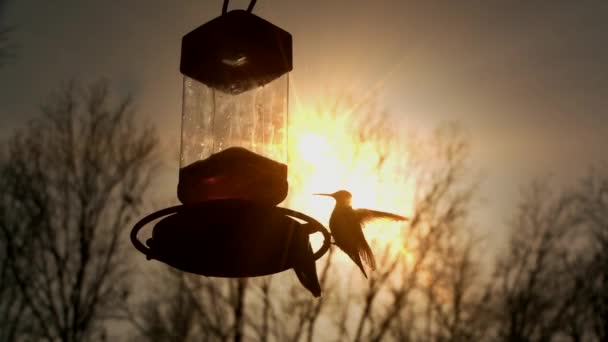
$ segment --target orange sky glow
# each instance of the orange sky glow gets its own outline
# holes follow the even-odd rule
[[[404,143],[392,145],[388,150],[382,147],[392,142],[380,135],[374,139],[362,141],[350,128],[348,121],[353,110],[345,106],[331,113],[323,105],[313,108],[301,106],[290,117],[289,140],[290,196],[286,205],[303,212],[315,218],[327,227],[334,204],[334,199],[312,195],[316,193],[326,193],[344,189],[353,193],[353,207],[374,209],[392,212],[409,217],[413,210],[414,182],[406,177],[404,170],[407,166],[408,156]],[[402,233],[408,224],[383,221],[369,223],[363,232],[370,243],[378,247],[390,246],[392,250],[407,253],[402,247]],[[318,233],[310,237],[314,249],[318,248],[322,238]]]

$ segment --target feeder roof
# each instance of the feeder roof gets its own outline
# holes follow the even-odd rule
[[[210,87],[235,95],[256,87],[262,86],[292,70],[292,39],[291,34],[263,19],[244,10],[233,10],[206,23],[185,35],[182,41],[182,45],[180,69],[181,73]]]

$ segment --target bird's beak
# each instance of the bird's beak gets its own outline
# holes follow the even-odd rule
[[[312,195],[317,195],[324,196],[333,197],[333,194],[321,193],[316,193]]]

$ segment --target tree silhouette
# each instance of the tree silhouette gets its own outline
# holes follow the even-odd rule
[[[576,271],[571,274],[579,280],[580,285],[578,309],[574,312],[578,315],[570,315],[571,321],[579,323],[570,329],[571,335],[581,339],[588,333],[599,341],[604,341],[608,339],[608,171],[605,165],[597,168],[582,180],[575,194],[579,205],[579,214],[589,239],[584,254],[574,266]]]
[[[413,215],[403,233],[403,248],[407,253],[393,253],[386,249],[379,259],[378,268],[370,277],[369,284],[363,284],[363,293],[354,292],[345,300],[363,303],[361,315],[355,316],[356,327],[339,338],[357,341],[407,340],[455,340],[465,332],[463,325],[478,327],[477,302],[479,297],[472,293],[477,267],[472,261],[475,246],[470,239],[471,232],[466,225],[472,199],[476,186],[468,178],[468,139],[456,125],[445,125],[438,128],[432,138],[419,140],[409,148],[413,156],[408,168],[410,174],[402,176],[413,178],[416,189]],[[476,331],[466,333],[474,336],[480,333]],[[442,301],[436,300],[441,295]]]
[[[291,272],[258,279],[250,279],[239,288],[239,280],[215,279],[171,272],[167,274],[173,281],[164,281],[154,293],[169,293],[149,298],[130,315],[142,338],[154,341],[148,332],[162,330],[161,336],[187,336],[181,340],[203,340],[216,341],[239,340],[239,336],[262,341],[338,341],[423,340],[462,340],[483,338],[486,329],[482,312],[483,286],[478,286],[477,244],[466,222],[476,184],[468,180],[468,140],[459,128],[453,125],[446,125],[439,128],[431,138],[412,140],[408,149],[411,161],[402,172],[390,176],[412,179],[416,189],[414,212],[410,222],[403,226],[405,255],[388,246],[372,245],[377,254],[378,269],[370,274],[369,282],[363,281],[359,271],[350,263],[346,264],[336,261],[340,251],[335,249],[316,263],[323,296],[315,299],[296,282]],[[327,108],[319,108],[319,120],[347,114],[348,130],[357,141],[376,141],[378,160],[372,167],[382,174],[392,167],[386,161],[399,156],[403,142],[391,129],[387,114],[368,104],[361,104],[355,112],[342,110],[345,103],[338,101]],[[300,177],[297,168],[291,168],[291,184],[297,187]],[[356,148],[352,157],[355,161],[363,152]],[[190,304],[175,305],[184,302],[183,296],[190,297]],[[447,300],[435,300],[440,295]],[[428,309],[430,315],[420,315]],[[350,267],[357,273],[346,272]],[[353,99],[345,99],[346,105]],[[194,302],[195,310],[189,307]]]
[[[114,101],[107,82],[99,81],[85,87],[73,82],[56,91],[42,108],[42,115],[9,140],[1,160],[2,175],[0,231],[2,238],[2,308],[3,322],[12,322],[11,337],[53,341],[79,341],[104,337],[103,322],[112,316],[131,291],[127,264],[121,247],[125,230],[140,208],[155,166],[156,134],[150,127],[136,124],[131,98],[127,97]]]
[[[254,289],[264,289],[264,285],[268,278],[254,279],[230,279],[202,277],[171,269],[160,277],[166,280],[152,288],[153,296],[138,304],[134,304],[126,309],[126,317],[135,327],[138,340],[144,339],[150,341],[238,341],[243,339],[246,330],[251,326],[250,322],[257,319],[248,316],[245,310],[251,300],[255,301],[255,306],[262,309],[264,305],[256,298],[252,298]],[[269,336],[270,332],[256,331],[261,336]],[[272,329],[267,319],[266,329]],[[257,284],[251,285],[251,281]]]
[[[493,295],[496,324],[494,331],[495,336],[502,340],[534,341],[539,340],[545,341],[571,334],[565,328],[574,328],[578,333],[582,328],[573,326],[576,322],[571,318],[583,315],[582,312],[571,312],[580,303],[582,279],[576,274],[577,264],[582,261],[586,237],[581,227],[581,220],[574,196],[570,193],[556,194],[550,191],[548,184],[537,182],[529,186],[524,193],[517,213],[511,223],[511,237],[505,253],[499,257],[494,276],[495,289]]]

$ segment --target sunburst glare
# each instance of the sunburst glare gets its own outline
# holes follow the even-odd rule
[[[345,189],[353,194],[353,208],[367,208],[392,212],[409,217],[413,209],[414,184],[407,176],[408,153],[404,142],[395,139],[389,124],[375,125],[370,128],[365,126],[371,112],[359,112],[346,104],[340,105],[329,104],[313,108],[299,107],[291,118],[289,132],[290,206],[307,213],[327,226],[334,203],[333,199],[312,195],[316,193],[325,193]],[[406,226],[402,222],[376,221],[368,224],[364,232],[368,241],[376,246],[406,253],[402,246],[402,230]],[[312,236],[313,247],[320,245],[320,237]],[[377,118],[369,122],[381,122]]]

